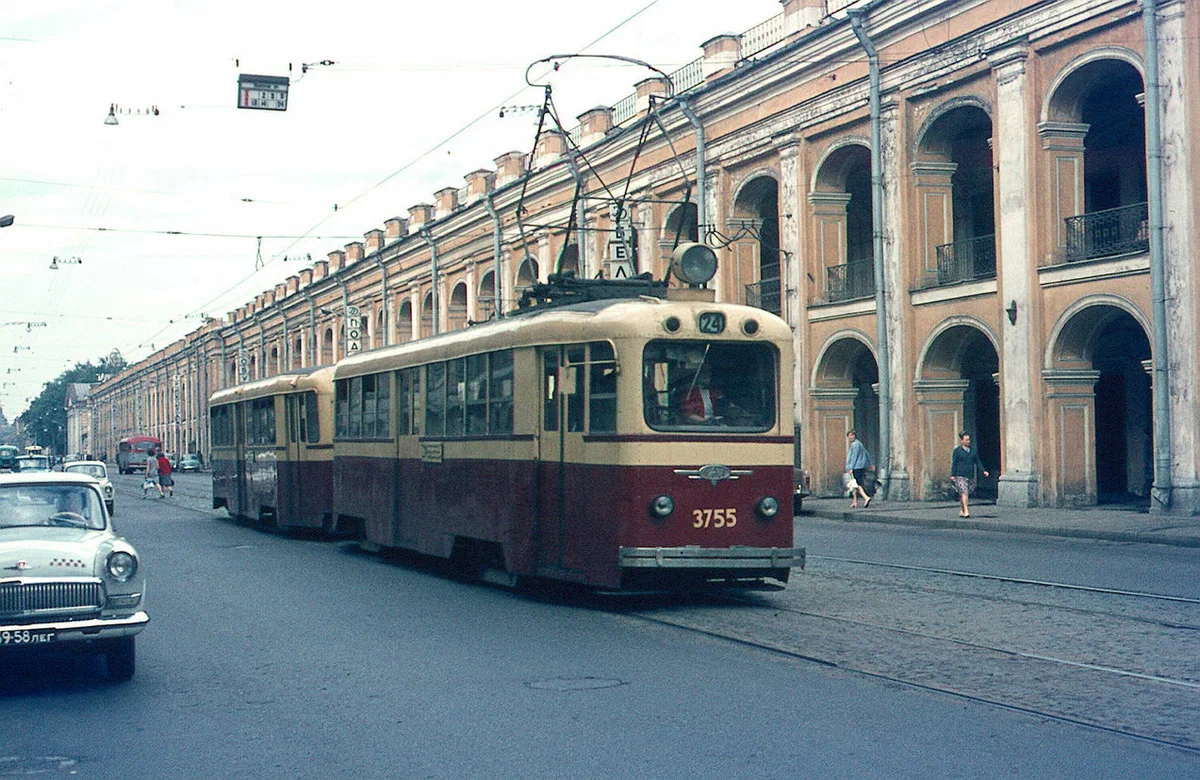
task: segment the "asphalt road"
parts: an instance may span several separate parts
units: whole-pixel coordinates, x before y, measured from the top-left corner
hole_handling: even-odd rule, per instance
[[[360,554],[349,544],[269,534],[235,524],[208,509],[206,475],[180,475],[177,498],[139,500],[136,477],[117,477],[117,521],[144,557],[152,623],[139,639],[138,675],[128,684],[107,683],[94,663],[0,665],[0,775],[70,775],[86,777],[739,777],[768,775],[842,777],[1179,777],[1200,774],[1200,753],[871,676],[756,646],[756,640],[804,626],[787,614],[788,598],[812,598],[815,592],[804,574],[783,594],[760,594],[750,607],[731,602],[662,600],[617,606],[542,592],[514,592],[454,580],[418,562]],[[695,630],[715,612],[750,634],[750,641],[732,641]]]

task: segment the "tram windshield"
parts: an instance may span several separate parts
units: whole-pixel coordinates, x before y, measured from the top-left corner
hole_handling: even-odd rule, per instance
[[[764,343],[726,343],[675,341],[653,341],[644,350],[643,375],[644,416],[651,428],[658,430],[707,430],[718,429],[742,432],[764,431],[773,427],[776,419],[777,354],[772,345]]]

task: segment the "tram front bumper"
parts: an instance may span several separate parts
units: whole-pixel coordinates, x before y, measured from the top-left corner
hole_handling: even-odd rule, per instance
[[[620,547],[619,552],[619,567],[624,568],[688,569],[719,569],[724,570],[743,569],[774,570],[788,568],[805,568],[805,548],[778,548],[752,547],[704,548],[697,546],[678,547]]]

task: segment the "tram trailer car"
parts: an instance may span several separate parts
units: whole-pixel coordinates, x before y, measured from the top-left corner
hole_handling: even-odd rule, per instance
[[[400,548],[459,561],[489,578],[512,583],[521,575],[568,581],[605,589],[675,588],[770,579],[786,582],[793,567],[804,567],[804,549],[793,547],[792,335],[785,321],[758,308],[715,303],[709,290],[672,290],[669,298],[598,300],[549,308],[343,359],[335,367],[333,510],[341,526],[359,528],[368,546]],[[701,367],[716,390],[701,394]]]
[[[332,530],[332,488],[333,367],[327,367],[279,375],[217,392],[210,399],[212,442],[213,508],[225,508],[238,519],[282,529],[305,528]]]

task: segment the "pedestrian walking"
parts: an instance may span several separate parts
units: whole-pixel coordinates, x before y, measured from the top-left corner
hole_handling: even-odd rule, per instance
[[[174,484],[172,474],[173,470],[169,458],[164,454],[160,453],[157,458],[158,468],[158,477],[160,492],[166,491],[166,496],[174,497],[173,488]]]
[[[864,487],[867,471],[874,471],[875,466],[865,446],[859,441],[855,430],[851,430],[847,433],[848,447],[845,470],[848,476],[847,484],[849,495],[852,499],[851,508],[857,508],[859,495],[863,500],[863,508],[867,508],[872,498],[866,491]]]
[[[979,457],[977,450],[971,447],[971,436],[964,430],[959,435],[959,445],[954,448],[952,455],[951,481],[959,494],[960,504],[960,517],[969,517],[969,495],[976,489],[977,475],[980,471],[984,477],[990,476],[989,472],[985,469]]]
[[[146,453],[145,468],[145,474],[143,484],[143,499],[147,497],[148,492],[150,488],[156,489],[160,497],[164,497],[162,487],[158,479],[159,466],[158,465],[157,452],[153,449]]]

